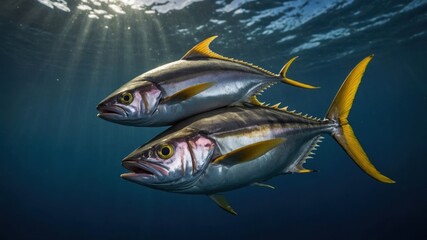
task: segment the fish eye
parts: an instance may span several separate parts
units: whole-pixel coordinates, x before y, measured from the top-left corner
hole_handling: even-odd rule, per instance
[[[120,103],[128,105],[131,103],[132,103],[133,99],[133,95],[129,92],[126,92],[122,93],[122,94],[119,99]]]
[[[173,156],[174,152],[174,149],[172,145],[168,144],[162,144],[164,145],[160,145],[157,150],[157,154],[160,158],[164,159],[168,159]]]

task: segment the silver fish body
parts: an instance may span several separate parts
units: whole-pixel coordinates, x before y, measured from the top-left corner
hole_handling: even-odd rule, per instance
[[[236,164],[209,164],[204,173],[192,187],[183,192],[211,194],[228,191],[257,183],[261,183],[281,174],[292,173],[296,173],[304,169],[302,165],[320,139],[322,134],[331,132],[337,124],[329,121],[319,122],[270,109],[254,108],[256,109],[237,108],[225,113],[219,113],[234,120],[226,122],[216,123],[220,125],[225,124],[230,125],[230,127],[221,129],[221,131],[213,132],[209,135],[216,143],[218,156],[224,155],[231,152],[236,149],[256,143],[272,139],[283,139],[284,142],[261,156],[257,158],[247,162]]]
[[[137,77],[125,84],[107,97],[96,107],[99,111],[98,116],[106,120],[125,125],[140,126],[162,126],[169,125],[196,114],[231,105],[238,105],[244,102],[257,103],[255,95],[272,85],[282,81],[299,87],[314,88],[310,86],[285,78],[286,71],[293,59],[282,69],[281,74],[277,75],[260,68],[244,62],[223,57],[211,52],[203,54],[198,53],[199,48],[205,48],[209,51],[208,45],[213,39],[206,40],[198,45],[180,60],[166,64],[151,70]]]
[[[144,116],[138,116],[137,121],[133,121],[119,120],[118,123],[127,124],[137,126],[161,126],[168,125],[193,115],[225,106],[231,105],[243,100],[249,101],[249,97],[270,85],[282,80],[278,77],[270,76],[258,70],[234,63],[215,59],[203,59],[199,60],[180,60],[161,66],[143,74],[132,80],[119,89],[118,93],[132,91],[134,86],[145,85],[152,85],[160,92],[160,96],[152,99],[159,101],[149,109],[156,109],[146,112],[150,115]],[[205,83],[213,83],[210,88],[184,101],[177,103],[171,103],[164,100],[178,92],[189,87]],[[114,98],[118,94],[115,92],[104,101]],[[145,104],[139,109],[148,109]],[[142,103],[151,101],[145,99]]]
[[[232,214],[237,214],[219,193],[228,191],[253,184],[261,186],[269,186],[261,183],[279,174],[290,173],[305,173],[313,171],[305,169],[303,165],[317,147],[322,138],[323,134],[331,135],[357,165],[369,175],[380,182],[389,183],[394,183],[393,180],[381,174],[369,160],[361,145],[357,139],[347,119],[356,93],[365,69],[373,56],[369,56],[361,61],[350,73],[335,97],[324,119],[304,116],[287,111],[287,108],[280,109],[276,106],[268,107],[249,104],[218,109],[191,117],[176,124],[130,154],[122,161],[122,165],[131,172],[120,175],[124,179],[153,188],[173,192],[209,195],[219,206]]]
[[[279,174],[297,172],[302,169],[296,164],[304,162],[319,139],[321,134],[331,132],[339,125],[330,121],[318,121],[273,109],[253,106],[255,107],[233,107],[220,109],[189,119],[174,126],[149,144],[135,151],[124,160],[125,166],[127,161],[134,159],[144,160],[140,158],[146,150],[165,143],[173,144],[177,149],[183,139],[201,139],[211,147],[210,154],[206,154],[204,159],[193,160],[189,159],[182,160],[189,163],[186,168],[200,170],[196,171],[190,171],[191,177],[185,182],[180,182],[175,185],[170,181],[164,190],[176,192],[196,194],[211,194],[228,191],[255,183],[265,181]],[[212,162],[217,157],[229,153],[234,150],[258,142],[277,138],[284,138],[283,143],[260,157],[248,162],[237,164],[216,164]],[[137,175],[127,176],[125,173],[124,178],[147,186],[161,189],[164,185],[151,185],[139,180]],[[187,174],[180,168],[175,169],[182,177]],[[187,156],[191,159],[191,153]]]

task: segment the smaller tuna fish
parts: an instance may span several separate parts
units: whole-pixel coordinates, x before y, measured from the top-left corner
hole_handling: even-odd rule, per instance
[[[217,36],[213,36],[204,40],[186,53],[182,59],[153,69],[133,79],[115,91],[101,102],[97,107],[99,117],[105,120],[125,125],[138,126],[161,126],[170,125],[178,121],[203,112],[231,105],[240,105],[244,102],[259,104],[255,96],[275,83],[282,82],[298,87],[311,89],[315,87],[292,80],[286,77],[286,73],[290,65],[296,58],[291,59],[282,69],[278,75],[272,73],[261,68],[245,62],[224,57],[210,50],[209,45]]]
[[[336,140],[358,166],[369,175],[380,182],[389,183],[395,183],[391,179],[381,174],[370,161],[356,137],[347,119],[358,87],[365,69],[372,57],[370,56],[361,61],[348,76],[341,87],[331,105],[324,119],[318,119],[297,114],[276,107],[248,106],[226,107],[189,118],[173,126],[149,142],[133,152],[122,161],[122,165],[132,172],[120,175],[125,179],[149,187],[166,191],[193,194],[204,194],[210,196],[221,208],[233,214],[237,214],[220,193],[251,185],[271,187],[263,182],[277,175],[293,173],[308,173],[314,171],[305,169],[303,165],[307,159],[312,158],[313,151],[319,146],[323,134],[329,134]]]

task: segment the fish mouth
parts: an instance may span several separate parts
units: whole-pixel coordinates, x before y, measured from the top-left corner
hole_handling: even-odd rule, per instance
[[[131,180],[137,177],[141,177],[146,178],[154,177],[156,174],[156,170],[153,168],[147,163],[145,163],[141,161],[130,159],[126,159],[122,161],[122,166],[128,170],[132,172],[128,173],[124,173],[119,176],[125,179]]]
[[[98,105],[96,109],[100,112],[96,115],[99,117],[106,119],[110,119],[120,117],[126,117],[127,114],[126,113],[123,109],[117,106],[112,106]]]

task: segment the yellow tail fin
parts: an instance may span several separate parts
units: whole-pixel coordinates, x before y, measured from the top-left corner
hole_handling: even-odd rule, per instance
[[[361,145],[355,135],[347,119],[353,103],[354,98],[363,75],[368,64],[374,56],[372,55],[362,60],[349,74],[335,97],[327,113],[326,117],[339,123],[339,127],[331,134],[334,138],[341,146],[358,166],[369,175],[380,182],[389,183],[396,183],[393,180],[381,174],[369,160]]]

